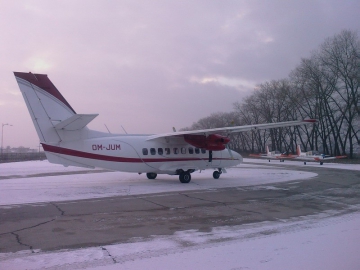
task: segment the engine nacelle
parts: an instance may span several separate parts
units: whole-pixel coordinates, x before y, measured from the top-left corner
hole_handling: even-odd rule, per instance
[[[202,135],[184,135],[184,140],[191,145],[195,147],[213,151],[219,151],[224,150],[226,146],[225,145],[231,140],[227,137],[216,134],[212,134],[208,136]]]

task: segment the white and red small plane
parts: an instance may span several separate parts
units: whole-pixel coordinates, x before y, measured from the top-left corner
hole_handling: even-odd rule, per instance
[[[297,157],[295,156],[290,154],[286,154],[282,153],[281,152],[276,150],[277,151],[269,151],[269,147],[267,145],[266,148],[266,153],[264,154],[251,154],[248,156],[260,158],[267,158],[270,163],[271,159],[276,159],[281,161],[279,162],[284,162],[286,158],[287,159],[292,159]]]
[[[116,171],[140,173],[145,173],[149,179],[155,179],[160,174],[179,175],[180,182],[189,183],[191,179],[191,173],[198,170],[214,169],[213,176],[217,180],[222,172],[226,172],[225,168],[236,166],[242,162],[242,156],[236,152],[227,148],[227,144],[230,140],[228,136],[232,133],[260,129],[292,126],[315,123],[314,119],[231,127],[176,132],[154,135],[142,135],[112,134],[91,130],[86,126],[99,114],[77,114],[45,74],[38,74],[18,72],[14,73],[41,143],[49,162],[69,166],[74,166],[92,168],[99,167]]]
[[[312,161],[319,162],[321,166],[322,164],[323,166],[323,162],[327,160],[340,159],[346,158],[348,156],[329,156],[324,154],[320,154],[318,151],[314,151],[302,152],[301,149],[300,145],[297,145],[297,152],[296,159],[304,160],[304,165],[306,165],[306,161]]]

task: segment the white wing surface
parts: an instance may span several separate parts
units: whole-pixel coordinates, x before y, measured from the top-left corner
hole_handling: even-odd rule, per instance
[[[218,128],[198,130],[189,131],[173,132],[153,135],[149,136],[147,140],[155,140],[160,138],[173,137],[187,135],[203,135],[207,136],[213,134],[223,134],[228,135],[232,133],[245,132],[243,131],[257,130],[282,127],[295,126],[305,124],[313,124],[318,121],[315,119],[304,119],[306,120],[301,120],[282,122],[259,124],[241,126],[229,127]]]

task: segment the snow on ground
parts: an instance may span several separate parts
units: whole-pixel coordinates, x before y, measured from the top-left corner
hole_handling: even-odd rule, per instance
[[[360,258],[358,254],[360,247],[360,206],[354,206],[355,213],[335,218],[333,211],[316,216],[227,227],[214,228],[211,232],[181,231],[172,236],[155,236],[151,239],[136,239],[131,243],[113,245],[74,250],[64,250],[53,252],[35,252],[25,251],[14,253],[0,253],[0,269],[91,269],[102,270],[125,269],[262,269],[360,269]],[[211,170],[193,174],[190,184],[180,184],[176,176],[160,176],[155,180],[148,180],[145,175],[130,174],[118,172],[107,172],[39,177],[33,174],[56,172],[85,171],[89,170],[71,167],[67,168],[44,161],[0,164],[0,179],[12,176],[18,178],[0,180],[0,205],[7,207],[16,204],[115,196],[119,195],[151,193],[169,191],[209,189],[229,186],[243,186],[265,184],[265,188],[272,189],[271,183],[293,180],[305,180],[317,175],[313,173],[284,170],[288,162],[273,164],[272,168],[260,164],[269,162],[267,160],[245,159],[245,163],[236,168],[231,169],[218,180],[213,179]],[[347,165],[327,163],[321,166],[344,169],[360,170],[360,165]],[[302,162],[292,161],[290,165],[304,166]]]
[[[61,175],[38,177],[37,175],[42,173],[59,172],[83,171],[88,172],[88,169],[82,169],[51,164],[46,161],[31,161],[29,162],[0,164],[0,177],[4,177],[0,182],[0,206],[28,203],[32,203],[99,198],[126,195],[145,194],[172,191],[183,191],[209,189],[214,188],[268,184],[286,181],[295,180],[308,179],[317,175],[315,173],[286,170],[279,168],[275,170],[267,166],[242,164],[239,167],[227,169],[228,172],[221,175],[220,179],[213,179],[212,174],[213,170],[207,170],[193,173],[191,182],[188,184],[181,184],[178,179],[178,176],[160,175],[154,180],[148,180],[145,174],[140,175],[132,173],[118,172],[84,173],[84,174]],[[8,176],[21,178],[4,179]],[[25,176],[32,176],[28,178]]]
[[[200,232],[193,230],[178,232],[172,236],[156,236],[149,240],[137,239],[132,243],[117,244],[105,246],[73,250],[64,250],[53,252],[37,252],[32,254],[28,251],[13,253],[0,253],[0,269],[87,269],[100,270],[135,269],[209,269],[289,269],[298,270],[302,269],[331,270],[355,270],[360,268],[360,257],[358,253],[360,246],[360,212],[334,218],[329,216],[335,214],[330,212],[314,216],[274,222],[267,222],[227,227],[214,228],[211,232]]]
[[[43,173],[71,172],[82,171],[86,171],[90,169],[75,167],[64,167],[63,165],[53,164],[50,163],[46,160],[43,161],[28,161],[24,162],[2,163],[0,165],[0,177],[5,176],[14,176],[18,177],[21,176],[25,176]]]

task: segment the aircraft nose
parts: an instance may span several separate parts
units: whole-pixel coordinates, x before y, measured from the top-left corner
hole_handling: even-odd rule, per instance
[[[234,151],[232,151],[232,155],[234,159],[240,161],[238,162],[243,162],[243,157],[238,153]]]
[[[243,158],[239,153],[235,152],[236,154],[236,158],[241,162],[243,162]]]

